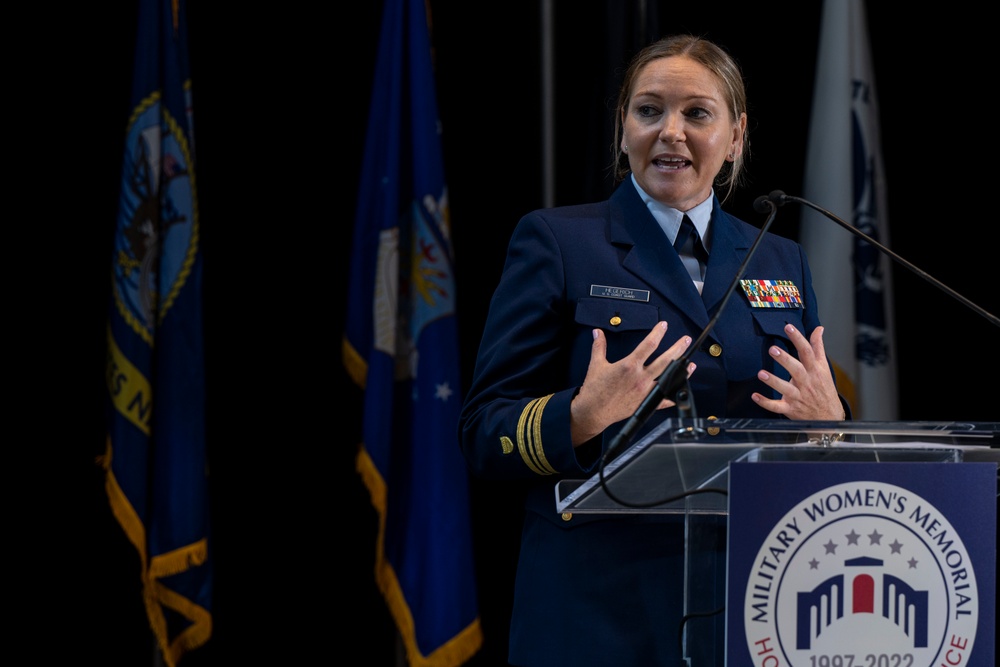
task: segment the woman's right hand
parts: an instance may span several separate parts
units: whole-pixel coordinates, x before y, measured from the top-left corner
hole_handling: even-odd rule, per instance
[[[603,330],[595,329],[590,361],[581,389],[571,403],[571,437],[575,448],[602,433],[608,426],[632,416],[654,388],[659,378],[670,362],[680,357],[692,342],[689,336],[682,337],[661,354],[646,363],[656,350],[667,331],[667,323],[661,320],[629,355],[614,363],[608,363],[606,356],[607,343]],[[672,400],[662,399],[656,410],[676,405]],[[695,364],[690,363],[686,371],[689,377],[695,369]]]

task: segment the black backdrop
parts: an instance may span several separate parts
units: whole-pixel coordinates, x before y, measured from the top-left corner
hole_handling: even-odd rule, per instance
[[[229,1],[189,4],[199,202],[204,233],[210,455],[216,568],[214,638],[186,664],[394,664],[396,648],[387,614],[373,582],[375,516],[353,467],[360,397],[339,364],[350,239],[382,3],[251,5]],[[73,463],[46,481],[45,496],[68,499],[34,525],[45,537],[18,562],[35,566],[39,550],[51,554],[39,576],[47,592],[22,607],[25,631],[40,632],[31,649],[42,659],[64,654],[115,666],[151,664],[152,648],[139,594],[137,559],[109,515],[93,459],[103,448],[104,338],[110,256],[134,48],[135,8],[115,12],[78,4],[34,21],[48,27],[13,60],[11,135],[25,134],[31,147],[19,171],[39,191],[15,192],[36,207],[26,219],[34,243],[56,254],[20,262],[57,277],[46,283],[46,353],[56,375],[25,370],[64,399],[57,420],[46,410],[47,443]],[[976,33],[987,17],[959,6],[906,15],[887,3],[868,3],[889,195],[890,246],[898,253],[996,315],[993,191],[995,157],[992,104],[973,75],[991,42]],[[750,206],[756,196],[777,189],[800,195],[820,12],[819,3],[783,3],[780,11],[751,3],[651,3],[646,34],[638,29],[638,3],[594,0],[555,4],[556,204],[602,198],[607,190],[609,85],[635,42],[675,30],[703,33],[729,48],[744,66],[751,106],[751,183],[728,207],[749,222],[764,221]],[[511,230],[522,214],[543,204],[540,3],[495,4],[432,0],[439,97],[455,245],[463,372],[467,377]],[[901,419],[1000,421],[996,405],[1000,330],[901,267],[894,268]],[[485,644],[475,666],[504,665],[506,625],[519,518],[501,487],[474,483],[473,511]],[[783,207],[772,231],[796,237],[798,210]]]

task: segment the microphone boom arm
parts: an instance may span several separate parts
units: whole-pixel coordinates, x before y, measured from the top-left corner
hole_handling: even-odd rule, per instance
[[[1000,327],[1000,318],[995,316],[924,271],[920,269],[885,246],[862,232],[857,228],[841,219],[831,212],[803,198],[788,195],[779,190],[771,192],[768,197],[775,205],[780,206],[790,201],[804,205],[815,210],[855,235],[863,239],[876,247],[895,261],[960,302],[995,325]]]

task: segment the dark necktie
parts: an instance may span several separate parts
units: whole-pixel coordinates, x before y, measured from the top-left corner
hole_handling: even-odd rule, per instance
[[[707,262],[708,254],[704,247],[692,222],[689,217],[684,215],[674,246],[694,281],[703,283],[704,268]]]

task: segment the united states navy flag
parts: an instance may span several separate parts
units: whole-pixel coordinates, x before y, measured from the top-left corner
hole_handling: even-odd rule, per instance
[[[478,651],[482,643],[473,560],[467,471],[457,443],[461,396],[449,204],[443,165],[427,13],[423,0],[386,0],[384,9],[356,214],[343,357],[348,373],[364,391],[362,438],[356,465],[379,516],[375,577],[401,635],[410,667],[448,667],[462,664]]]
[[[191,94],[187,48],[185,0],[140,0],[131,112],[127,125],[117,224],[113,242],[111,299],[107,337],[108,433],[107,449],[99,461],[105,470],[105,486],[113,514],[139,554],[145,609],[162,658],[169,667],[175,666],[186,653],[205,644],[212,634],[212,576],[205,427],[201,286],[202,262],[196,190]]]

